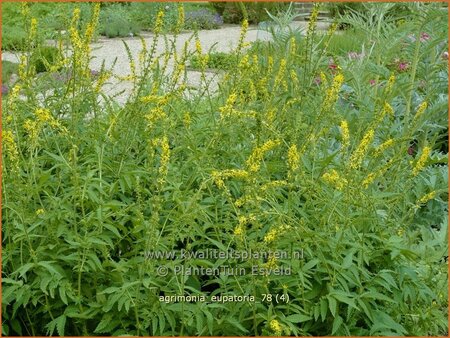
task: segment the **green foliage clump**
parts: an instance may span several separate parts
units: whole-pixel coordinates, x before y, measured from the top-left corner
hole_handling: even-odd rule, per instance
[[[210,52],[208,55],[207,69],[208,68],[223,70],[229,70],[236,65],[236,55],[230,53],[220,52]],[[202,58],[197,55],[190,56],[190,65],[193,69],[200,70],[202,67],[201,60]]]
[[[246,17],[250,23],[256,24],[269,19],[267,11],[274,14],[284,10],[288,7],[288,3],[276,2],[246,2],[242,3],[232,2],[210,2],[211,5],[223,18],[224,23],[238,24]]]
[[[138,34],[141,28],[138,23],[134,21],[130,13],[127,8],[120,4],[112,4],[107,7],[101,12],[99,33],[108,37],[108,38],[121,37],[125,37]]]
[[[51,46],[39,46],[38,48],[34,49],[30,59],[31,66],[34,67],[35,71],[38,73],[49,71],[51,66],[55,65],[61,58],[61,53],[59,49],[55,47]]]
[[[196,52],[179,48],[181,37],[166,36],[165,53],[154,53],[161,34],[135,59],[126,43],[131,73],[122,78],[104,65],[94,78],[89,71],[91,60],[89,41],[73,39],[78,52],[62,56],[64,69],[36,76],[29,57],[38,44],[31,40],[21,61],[19,79],[2,106],[2,335],[40,336],[49,335],[218,336],[445,336],[448,332],[448,154],[442,151],[441,134],[448,124],[447,12],[431,2],[413,9],[405,26],[384,18],[388,5],[376,3],[369,5],[376,14],[370,21],[364,13],[343,17],[372,44],[349,55],[344,47],[330,49],[334,26],[325,34],[319,33],[313,20],[305,35],[285,27],[270,30],[272,39],[244,49],[244,33],[230,54],[237,62],[223,72],[215,88],[206,71],[208,61],[193,33],[190,41],[197,44]],[[105,83],[127,81],[130,94],[122,104],[106,91]],[[198,85],[193,85],[185,65],[192,53],[197,53],[201,76]],[[56,87],[42,90],[42,82],[61,73],[70,75]],[[74,19],[69,28],[81,35],[85,26]],[[394,67],[396,57],[405,58],[406,68]],[[176,54],[172,64],[163,56]]]

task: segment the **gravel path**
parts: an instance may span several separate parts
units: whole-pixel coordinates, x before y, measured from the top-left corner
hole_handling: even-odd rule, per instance
[[[129,47],[133,58],[135,59],[137,64],[138,55],[142,48],[141,42],[140,38],[134,37],[128,38],[112,38],[114,39],[101,38],[96,42],[91,45],[92,54],[91,69],[96,70],[100,70],[103,61],[107,69],[111,67],[115,61],[114,72],[116,75],[123,76],[129,74],[130,70],[128,57],[123,42],[124,40]],[[240,26],[236,25],[230,25],[214,30],[205,30],[199,31],[198,35],[204,52],[211,49],[218,52],[229,52],[237,46],[240,34]],[[124,81],[112,80],[110,83],[104,86],[105,93],[112,95],[116,95],[122,93],[115,97],[119,104],[123,104],[126,100],[130,92],[131,86],[130,82]],[[253,42],[257,40],[266,40],[270,39],[268,33],[261,30],[256,26],[250,26],[245,38],[245,42]],[[183,47],[186,41],[192,36],[192,32],[188,32],[179,34],[176,45],[177,53],[181,53]],[[194,86],[199,86],[200,82],[200,73],[196,71],[188,70],[188,84]],[[210,91],[217,90],[217,84],[220,75],[213,72],[207,74],[208,80],[212,80],[210,87]],[[2,52],[2,60],[6,60],[14,62],[18,62],[19,54],[10,52]],[[162,36],[158,41],[156,53],[161,54],[165,50]],[[143,33],[142,36],[149,47],[152,43],[153,37],[151,33]],[[291,28],[306,28],[308,23],[299,21],[291,24]],[[318,22],[318,29],[325,29],[329,24]],[[195,44],[192,40],[189,46],[190,51],[195,50]],[[173,63],[169,61],[169,72],[173,67]],[[168,35],[169,40],[173,37]]]

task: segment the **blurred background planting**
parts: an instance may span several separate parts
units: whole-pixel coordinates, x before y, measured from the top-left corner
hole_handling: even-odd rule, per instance
[[[448,6],[443,3],[184,3],[2,3],[3,50],[18,61],[2,61],[2,334],[8,336],[117,336],[124,335],[147,336],[448,336]],[[145,251],[265,251],[303,252],[303,259],[270,256],[250,259],[146,259]],[[255,302],[160,302],[160,296],[255,296]],[[182,275],[175,272],[179,266],[186,268],[246,268],[247,275]],[[96,60],[95,52],[112,41],[119,41],[121,47],[107,51],[115,61]],[[225,51],[205,38],[226,39],[225,32],[236,35]],[[124,85],[125,98],[120,100],[106,89]],[[276,268],[291,268],[291,274],[279,275],[267,273]],[[261,275],[251,275],[253,265],[268,272]],[[166,266],[168,275],[161,275],[160,266]]]

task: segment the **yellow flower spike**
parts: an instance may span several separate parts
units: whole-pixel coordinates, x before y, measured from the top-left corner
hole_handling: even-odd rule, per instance
[[[428,105],[426,101],[423,101],[418,107],[416,113],[414,117],[414,122],[421,117],[426,109],[427,109]]]
[[[413,168],[412,174],[414,175],[412,176],[417,176],[419,172],[423,169],[429,156],[431,152],[431,148],[427,146],[425,146],[420,157]]]
[[[36,121],[34,121],[27,119],[23,124],[23,128],[27,133],[31,143],[35,145],[38,140],[38,136],[40,132],[39,127]]]
[[[25,55],[21,55],[20,58],[20,62],[18,68],[18,74],[20,79],[25,80],[27,79],[27,58]]]
[[[285,58],[281,59],[279,69],[277,75],[275,79],[274,87],[275,89],[279,87],[280,85],[283,87],[284,87],[284,85],[283,81],[285,76],[287,62]],[[287,90],[287,88],[283,88],[285,90]]]
[[[394,74],[392,73],[389,78],[387,82],[386,89],[385,88],[386,93],[390,93],[392,91],[393,87],[394,84],[396,79]]]
[[[392,162],[389,162],[376,171],[368,174],[366,178],[363,180],[362,184],[365,189],[367,189],[368,188],[370,184],[372,184],[375,179],[382,176],[388,170],[392,164]]]
[[[111,73],[107,71],[103,71],[98,78],[97,81],[96,85],[94,89],[95,92],[98,93],[100,92],[102,87],[109,79],[112,75]]]
[[[92,40],[95,30],[96,27],[98,23],[100,11],[100,3],[96,3],[94,7],[93,14],[90,22],[87,24],[85,32],[85,44],[89,44]]]
[[[40,208],[41,209],[36,210],[36,215],[38,216],[44,214],[45,210],[44,212],[44,209]]]
[[[327,89],[325,98],[323,102],[322,109],[326,111],[327,110],[331,109],[336,102],[338,98],[338,95],[344,81],[344,77],[342,73],[338,73],[333,79],[333,82],[331,86]]]
[[[228,169],[230,170],[225,170],[221,172],[221,177],[224,178],[229,178],[246,179],[249,177],[249,173],[245,170],[237,169]]]
[[[394,140],[391,138],[384,142],[375,149],[374,157],[379,157],[384,151],[394,145]]]
[[[241,225],[237,225],[234,230],[233,232],[234,236],[242,238],[244,236],[245,230],[243,226]]]
[[[19,154],[18,149],[13,132],[9,130],[3,130],[2,133],[2,144],[4,151],[4,152],[9,158],[11,162],[13,172],[18,170],[19,156]]]
[[[284,186],[288,185],[288,182],[284,180],[275,180],[265,184],[261,187],[261,191],[264,192],[265,192],[270,189]]]
[[[319,13],[319,4],[315,3],[309,19],[307,34],[307,39],[309,40],[311,37],[316,27],[318,17]]]
[[[147,119],[148,123],[148,128],[151,129],[156,121],[161,120],[167,117],[167,115],[165,111],[160,107],[159,106],[150,110],[150,112],[144,117]]]
[[[199,40],[197,36],[195,43],[196,51],[199,57],[202,56],[202,48],[200,40]]]
[[[78,29],[78,24],[80,17],[80,10],[79,8],[75,8],[73,12],[71,23],[69,29],[70,40],[73,47],[75,51],[78,51],[79,53],[83,53],[85,49],[79,34]],[[80,58],[77,59],[76,62],[80,62]]]
[[[392,117],[394,116],[394,111],[391,105],[387,102],[385,102],[382,110],[380,116],[380,120],[384,118],[384,116],[388,115]]]
[[[160,10],[157,15],[155,22],[154,30],[154,34],[157,35],[162,31],[162,29],[164,21],[164,11],[162,10]]]
[[[295,37],[291,37],[290,41],[289,52],[291,57],[295,57],[296,55],[296,41]]]
[[[163,136],[160,141],[161,151],[160,165],[158,171],[158,172],[160,176],[158,179],[158,183],[161,184],[164,182],[168,172],[168,165],[170,158],[170,149],[169,142],[167,136]]]
[[[191,116],[189,112],[185,112],[184,116],[183,117],[183,123],[186,128],[189,128],[191,124]]]
[[[259,62],[257,54],[253,54],[252,57],[252,71],[257,72],[259,68]]]
[[[22,2],[21,7],[21,13],[24,17],[28,17],[30,14],[30,10],[29,6],[27,2]]]
[[[362,140],[355,151],[353,153],[350,158],[349,167],[352,169],[358,169],[361,165],[364,158],[371,144],[374,137],[374,130],[370,129],[364,136]]]
[[[268,66],[267,73],[271,73],[273,69],[274,61],[272,56],[269,56],[268,59]]]
[[[322,179],[333,186],[338,190],[343,190],[345,186],[349,185],[348,184],[348,181],[344,178],[340,176],[338,172],[334,169],[330,170],[332,171],[323,174]]]
[[[320,80],[322,85],[326,85],[327,83],[327,78],[324,72],[320,72]]]
[[[280,232],[276,229],[270,229],[268,233],[265,236],[263,240],[266,244],[268,244],[274,241],[277,237],[279,233]]]
[[[248,21],[245,19],[244,19],[241,26],[240,39],[239,37],[238,45],[236,51],[236,53],[240,53],[243,48],[245,47],[244,44],[244,40],[247,33],[248,27]]]
[[[218,171],[212,171],[211,176],[214,182],[219,189],[223,189],[227,188],[225,186],[224,180],[223,180],[220,172]]]
[[[333,22],[327,31],[327,40],[326,38],[325,43],[323,48],[325,51],[328,47],[331,39],[330,39],[334,34],[338,26],[337,22]]]
[[[271,330],[272,330],[275,336],[281,336],[283,330],[281,325],[278,321],[274,319],[275,320],[271,320],[269,325]]]
[[[423,196],[418,200],[417,199],[416,205],[418,206],[426,204],[429,201],[435,198],[436,196],[436,191],[433,191]]]
[[[296,72],[294,71],[296,70],[291,70],[290,73],[290,77],[294,87],[294,89],[298,88],[299,84],[299,80]]]
[[[184,7],[182,3],[179,3],[177,10],[178,11],[178,15],[177,22],[175,28],[175,33],[178,34],[180,33],[184,26],[185,18],[185,16]]]
[[[235,93],[231,93],[227,99],[226,104],[222,107],[219,108],[219,111],[221,115],[221,119],[231,116],[235,111],[233,107],[237,99],[237,94]]]
[[[293,144],[289,147],[288,154],[288,158],[287,162],[288,162],[289,173],[291,174],[296,171],[299,167],[300,154],[299,153],[297,146],[294,144]]]
[[[346,120],[342,120],[340,126],[342,141],[342,149],[345,149],[349,147],[350,143],[350,136],[348,124]]]
[[[37,32],[37,30],[38,22],[36,18],[32,18],[31,21],[29,36],[30,41],[34,40],[36,36]]]
[[[277,260],[275,256],[271,255],[268,259],[266,263],[264,264],[265,268],[270,270],[273,269],[277,268],[278,264],[277,265]]]
[[[264,154],[280,144],[279,140],[270,140],[266,142],[261,146],[255,148],[249,158],[247,159],[246,164],[249,169],[250,172],[257,172],[260,168],[261,162],[264,156]]]
[[[241,58],[241,59],[238,66],[239,69],[246,69],[250,68],[249,58],[248,53]]]
[[[53,117],[48,109],[41,108],[37,108],[39,109],[36,109],[34,115],[35,113],[36,118],[39,123],[44,123],[49,122],[53,120]]]

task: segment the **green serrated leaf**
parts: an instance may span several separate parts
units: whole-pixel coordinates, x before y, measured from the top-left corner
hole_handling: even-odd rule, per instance
[[[290,315],[286,317],[286,320],[293,323],[299,323],[307,321],[312,319],[311,317],[306,315],[300,314],[293,314],[295,315]]]

